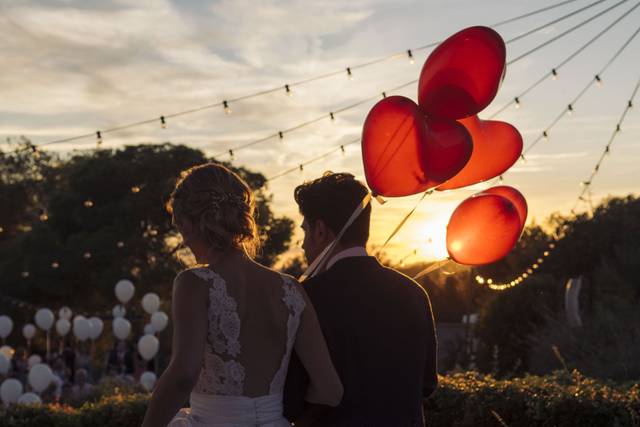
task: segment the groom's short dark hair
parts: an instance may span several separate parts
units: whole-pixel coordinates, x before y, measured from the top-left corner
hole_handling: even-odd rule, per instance
[[[318,219],[322,221],[337,235],[341,230],[357,207],[368,192],[367,186],[354,178],[353,174],[325,172],[322,177],[299,185],[294,191],[294,198],[299,207],[300,212],[307,220],[312,228]],[[343,245],[354,245],[365,246],[369,236],[371,205],[370,203],[346,231],[340,241]]]

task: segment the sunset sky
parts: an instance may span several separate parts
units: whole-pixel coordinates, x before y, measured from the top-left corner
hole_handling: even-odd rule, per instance
[[[270,1],[248,0],[199,1],[137,0],[65,0],[55,1],[3,0],[0,4],[0,50],[3,62],[0,77],[0,137],[25,136],[37,144],[194,108],[323,74],[437,41],[471,25],[488,25],[556,3],[552,1],[496,0],[450,0],[446,1],[382,0]],[[104,148],[136,143],[181,142],[212,155],[326,114],[326,119],[286,135],[282,142],[277,137],[236,153],[234,163],[259,171],[269,177],[359,137],[366,114],[376,101],[371,101],[329,120],[328,113],[418,78],[421,66],[430,50],[415,52],[415,65],[405,55],[353,71],[352,81],[344,73],[293,88],[291,98],[281,91],[232,104],[228,115],[219,107],[167,120],[168,129],[161,129],[159,122],[104,135]],[[593,85],[574,107],[574,114],[563,117],[551,131],[549,141],[542,141],[528,154],[526,164],[519,163],[503,178],[522,192],[529,202],[529,221],[541,222],[552,212],[568,213],[606,144],[640,76],[640,34],[602,76],[603,86]],[[559,70],[558,80],[551,78],[521,98],[521,109],[510,107],[496,118],[514,124],[522,133],[526,147],[548,126],[639,26],[640,7]],[[503,106],[629,9],[638,1],[604,0],[585,11],[507,46],[507,61],[607,8],[622,3],[610,12],[509,67],[496,100],[479,116],[486,117]],[[446,223],[455,205],[485,185],[429,196],[389,247],[390,255],[399,259],[416,248],[420,258],[442,258]],[[592,187],[594,202],[606,196],[637,192],[640,181],[640,107],[630,111]],[[343,155],[338,152],[270,183],[276,213],[300,219],[292,197],[293,188],[301,181],[319,176],[325,170],[350,172],[364,180],[359,144],[351,144]],[[417,200],[417,196],[374,203],[371,243],[381,243]],[[496,29],[506,40],[596,1],[577,0],[544,13]],[[53,150],[89,149],[95,147],[95,137],[49,147]],[[394,93],[417,99],[416,83]]]

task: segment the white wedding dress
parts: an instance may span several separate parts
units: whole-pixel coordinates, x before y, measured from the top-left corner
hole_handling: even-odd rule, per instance
[[[327,390],[341,386],[332,364],[312,306],[303,290],[293,278],[283,275],[281,286],[254,286],[242,288],[229,287],[222,277],[209,268],[195,268],[188,271],[209,284],[208,318],[208,335],[198,381],[190,396],[190,408],[183,408],[170,423],[169,427],[246,427],[250,426],[271,427],[289,427],[290,423],[283,417],[283,390],[291,353],[295,347],[316,386],[311,386],[306,399],[316,403],[326,403]]]

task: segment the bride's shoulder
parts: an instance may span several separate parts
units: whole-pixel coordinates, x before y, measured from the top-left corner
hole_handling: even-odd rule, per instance
[[[206,267],[201,267],[197,266],[197,267],[188,268],[178,273],[175,278],[174,281],[175,284],[184,284],[200,282],[209,282],[217,277],[217,274],[210,269]]]

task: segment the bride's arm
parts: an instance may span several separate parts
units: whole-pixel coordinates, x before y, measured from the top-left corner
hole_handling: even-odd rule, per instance
[[[344,390],[342,384],[333,364],[314,308],[304,289],[300,285],[299,290],[303,295],[306,305],[303,311],[295,343],[295,350],[302,364],[309,375],[310,383],[306,393],[305,400],[310,403],[333,406],[337,406],[342,399]]]
[[[201,366],[202,355],[206,341],[207,327],[207,288],[197,281],[191,273],[183,272],[176,277],[174,282],[172,303],[173,321],[173,332],[172,355],[170,363],[160,378],[152,395],[143,423],[144,427],[166,426],[186,401],[197,381]]]

